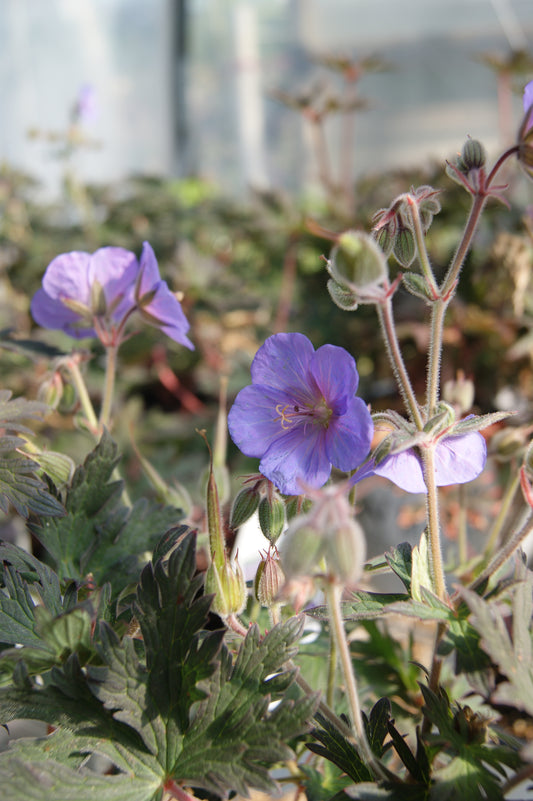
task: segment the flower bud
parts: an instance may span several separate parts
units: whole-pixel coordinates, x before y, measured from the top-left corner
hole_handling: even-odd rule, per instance
[[[393,247],[393,255],[402,267],[406,268],[409,267],[414,260],[416,255],[416,250],[414,236],[411,230],[406,226],[402,226],[396,234]]]
[[[425,277],[417,273],[411,272],[405,272],[402,277],[402,282],[405,288],[413,295],[427,301],[434,301],[434,298],[431,292],[431,290]]]
[[[244,608],[246,601],[246,586],[241,568],[238,562],[229,560],[225,557],[223,565],[219,568],[213,561],[208,567],[205,579],[205,593],[214,595],[212,611],[224,618],[233,614],[238,615]]]
[[[232,529],[237,529],[247,521],[254,513],[257,509],[259,503],[260,497],[259,493],[255,486],[242,488],[235,498],[231,509],[229,523]]]
[[[379,284],[387,275],[387,268],[386,257],[374,239],[364,232],[352,230],[344,233],[339,237],[337,245],[333,248],[328,266],[328,270],[333,279],[343,286],[356,290],[363,290]]]
[[[485,165],[486,161],[486,152],[484,147],[480,141],[469,138],[463,147],[461,155],[457,161],[457,167],[462,173],[467,174],[473,169],[479,169]]]
[[[281,567],[288,580],[300,576],[314,576],[323,554],[324,542],[324,534],[318,531],[315,522],[315,517],[313,513],[306,515],[301,515],[293,520],[286,532],[280,546]]]
[[[456,419],[455,411],[453,407],[444,401],[440,401],[437,405],[435,415],[427,421],[423,429],[426,434],[433,435],[437,435],[442,433],[452,425]]]
[[[444,383],[443,390],[443,397],[445,401],[455,407],[457,411],[457,415],[460,417],[469,412],[472,407],[474,401],[475,389],[473,381],[466,378],[463,371],[459,369],[456,379],[449,380]]]
[[[525,443],[525,438],[523,430],[511,428],[506,428],[496,432],[491,439],[491,451],[497,458],[503,461],[509,461],[517,456],[524,451]]]
[[[44,381],[41,385],[38,392],[38,400],[45,403],[53,409],[57,409],[61,401],[65,385],[59,372],[54,372],[51,377]]]
[[[258,567],[254,583],[255,597],[262,606],[270,607],[279,602],[278,596],[281,588],[284,584],[285,578],[279,560],[278,556],[273,554],[269,551],[264,559],[262,559]]]
[[[305,514],[309,512],[312,507],[312,501],[308,498],[301,496],[295,496],[288,499],[285,505],[287,520],[290,521],[299,514]]]
[[[325,546],[324,553],[326,560],[328,574],[332,575],[339,583],[348,585],[353,584],[361,577],[366,556],[366,544],[363,531],[359,523],[352,518],[348,518],[340,525],[332,531],[331,535],[325,538]]]
[[[265,497],[260,500],[258,507],[258,513],[260,528],[265,537],[274,545],[285,528],[286,522],[285,506],[282,499],[276,494],[272,494],[272,497]]]

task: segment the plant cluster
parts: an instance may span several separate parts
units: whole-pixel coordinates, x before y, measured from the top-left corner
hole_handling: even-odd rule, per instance
[[[524,91],[524,117],[515,142],[489,168],[483,146],[470,138],[446,172],[471,199],[467,220],[446,271],[435,270],[428,246],[435,217],[441,212],[441,192],[426,183],[403,191],[373,215],[370,233],[352,227],[335,235],[327,263],[329,298],[345,313],[374,309],[402,407],[372,410],[360,396],[358,364],[348,349],[329,343],[316,348],[305,334],[277,330],[259,347],[251,364],[251,384],[239,390],[227,415],[223,383],[213,448],[202,430],[209,453],[201,510],[193,506],[185,488],[169,484],[144,456],[140,461],[159,498],[132,498],[113,431],[122,414],[116,380],[122,356],[144,323],[191,351],[195,340],[180,298],[162,280],[153,247],[145,240],[140,257],[120,245],[54,255],[30,304],[35,323],[77,343],[72,350],[5,335],[9,348],[51,360],[41,403],[0,390],[0,507],[24,519],[33,549],[0,541],[0,720],[35,719],[48,725],[47,735],[14,740],[0,756],[0,777],[5,797],[64,800],[93,798],[155,801],[247,795],[254,787],[271,793],[283,782],[318,801],[356,799],[501,799],[533,777],[533,575],[520,548],[533,532],[533,455],[530,419],[514,424],[507,411],[475,412],[473,384],[462,376],[441,386],[445,324],[487,202],[506,201],[507,186],[496,180],[512,156],[531,178],[533,166],[533,85]],[[401,543],[366,561],[366,536],[358,518],[358,497],[378,477],[425,498],[424,525],[417,546]],[[469,547],[470,483],[484,474],[494,455],[506,461],[508,475],[498,513],[481,551]],[[404,360],[393,303],[401,289],[422,304],[429,318],[426,382],[420,393]],[[77,467],[65,453],[44,447],[36,427],[63,399],[70,386],[79,425],[94,444]],[[238,550],[229,548],[229,536],[255,516],[267,542],[253,581],[246,583]],[[258,472],[245,477],[230,504],[226,430],[247,458],[259,460]],[[458,552],[444,553],[444,517],[441,487],[458,487]],[[90,339],[106,357],[97,392],[87,384],[89,353],[79,346]],[[379,575],[395,581],[379,592],[371,582]],[[421,654],[418,634],[423,628],[431,641]]]

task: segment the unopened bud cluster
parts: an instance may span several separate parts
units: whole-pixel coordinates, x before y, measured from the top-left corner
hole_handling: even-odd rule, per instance
[[[362,528],[354,518],[352,508],[345,495],[337,491],[331,492],[325,489],[316,499],[310,512],[296,517],[290,524],[280,545],[281,564],[284,573],[288,580],[300,577],[312,577],[326,573],[331,578],[343,584],[353,584],[359,579],[362,573],[366,552],[366,545]]]

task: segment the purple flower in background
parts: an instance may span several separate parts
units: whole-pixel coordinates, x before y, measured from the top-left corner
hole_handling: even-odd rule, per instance
[[[157,261],[153,250],[148,242],[144,242],[140,262],[140,266],[135,291],[135,296],[138,310],[145,321],[159,328],[168,336],[177,342],[192,350],[194,346],[185,334],[190,327],[185,315],[177,298],[170,290],[166,282],[161,280]]]
[[[77,120],[83,123],[90,123],[95,121],[99,115],[98,103],[96,90],[92,84],[86,83],[80,87],[74,109],[74,114]]]
[[[92,254],[75,251],[57,256],[48,266],[43,277],[42,288],[35,293],[31,303],[31,312],[36,322],[45,328],[62,330],[69,335],[76,338],[102,336],[104,325],[120,321],[135,307],[133,292],[139,265],[134,254],[124,249],[116,247],[104,247]]]
[[[306,487],[319,488],[328,480],[333,465],[343,471],[352,470],[364,461],[368,454],[373,433],[373,421],[365,403],[355,396],[358,384],[358,375],[354,359],[345,349],[330,345],[321,346],[316,352],[308,338],[298,333],[271,335],[258,351],[251,366],[252,384],[240,391],[228,415],[229,431],[235,443],[245,455],[261,459],[259,469],[282,493],[290,495],[302,494]]]
[[[531,81],[525,87],[523,95],[523,102],[524,114],[527,115],[525,122],[523,125],[523,132],[525,136],[533,126],[533,81]]]
[[[435,452],[435,472],[437,486],[446,486],[466,483],[475,479],[483,471],[487,458],[486,439],[478,432],[469,432],[455,436],[442,437],[438,442]],[[427,489],[424,479],[422,461],[420,456],[414,447],[384,458],[377,466],[372,460],[357,472],[353,479],[353,484],[372,475],[378,475],[388,479],[404,490],[411,493],[426,493]]]

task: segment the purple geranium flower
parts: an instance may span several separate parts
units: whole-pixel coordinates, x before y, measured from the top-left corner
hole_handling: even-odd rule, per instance
[[[185,315],[177,298],[170,290],[166,282],[161,280],[157,261],[153,250],[148,242],[144,242],[140,262],[140,267],[135,292],[138,310],[145,321],[159,328],[166,334],[177,342],[192,350],[194,346],[185,334],[190,327]]]
[[[76,338],[92,337],[102,334],[98,321],[108,317],[112,321],[122,320],[134,307],[133,291],[139,267],[135,254],[119,247],[104,247],[92,254],[75,251],[57,256],[48,266],[43,277],[42,288],[35,293],[31,303],[31,312],[36,322],[45,328],[62,330],[69,335]]]
[[[483,471],[487,457],[487,451],[485,439],[479,432],[470,432],[460,435],[443,437],[439,440],[435,450],[435,473],[437,486],[445,486],[466,483],[475,479]],[[424,479],[422,461],[420,456],[414,447],[386,457],[376,466],[374,460],[370,461],[359,470],[352,479],[353,484],[373,474],[387,478],[403,490],[412,493],[428,493]]]
[[[344,348],[326,345],[315,351],[308,338],[298,333],[272,335],[258,351],[251,366],[252,383],[239,393],[229,413],[228,424],[231,437],[244,454],[261,459],[259,469],[283,494],[296,495],[305,491],[305,487],[319,488],[327,481],[333,466],[345,471],[352,470],[362,463],[368,454],[373,433],[373,421],[365,403],[355,396],[358,384],[358,375],[354,359]]]

